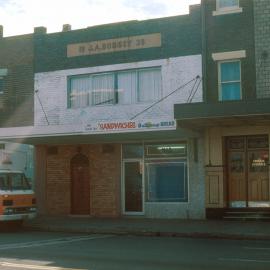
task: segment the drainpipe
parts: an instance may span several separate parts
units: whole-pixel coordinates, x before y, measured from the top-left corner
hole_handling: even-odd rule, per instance
[[[206,3],[206,0],[201,0],[201,37],[202,55],[202,72],[203,82],[202,80],[203,86],[203,102],[207,102],[207,94],[206,96],[207,90],[206,92],[207,85],[206,81],[207,75],[207,52],[206,47],[207,49],[206,42],[206,11],[205,7]]]

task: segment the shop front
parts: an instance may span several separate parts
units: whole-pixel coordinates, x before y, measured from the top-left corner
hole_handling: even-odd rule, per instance
[[[124,144],[122,147],[122,213],[125,215],[150,215],[154,208],[159,209],[160,216],[167,215],[163,211],[162,206],[166,205],[171,207],[170,211],[177,211],[177,208],[181,208],[181,204],[188,203],[188,176],[187,153],[187,142],[159,143],[150,143],[140,144]]]

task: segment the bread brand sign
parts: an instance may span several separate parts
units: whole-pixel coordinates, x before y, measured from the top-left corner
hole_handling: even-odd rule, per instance
[[[111,121],[105,122],[90,123],[86,125],[84,130],[85,132],[94,133],[102,133],[123,132],[138,132],[156,130],[172,130],[176,129],[176,124],[175,120],[169,119],[165,119],[163,120],[152,120],[132,121],[134,120],[128,121]]]

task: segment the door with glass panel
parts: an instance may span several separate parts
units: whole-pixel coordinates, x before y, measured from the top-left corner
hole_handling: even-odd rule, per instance
[[[258,137],[252,137],[248,138],[247,144],[248,172],[248,188],[249,206],[251,207],[266,206],[270,206],[269,199],[269,159],[268,138],[265,136]]]
[[[228,191],[229,205],[232,207],[255,207],[270,206],[269,197],[269,175],[268,162],[269,158],[268,137],[266,136],[245,136],[241,137],[232,137],[227,139],[227,165],[228,187]]]
[[[122,144],[122,159],[123,157],[122,166],[122,210],[124,214],[139,214],[137,215],[143,214],[144,210],[144,205],[143,192],[144,188],[143,177],[143,145],[134,143],[135,144]]]
[[[134,214],[138,214],[143,213],[143,184],[142,161],[138,160],[131,160],[127,161],[124,161],[124,184],[124,213]]]

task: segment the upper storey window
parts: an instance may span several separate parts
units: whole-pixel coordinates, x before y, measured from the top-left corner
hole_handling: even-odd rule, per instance
[[[152,68],[121,71],[105,73],[83,75],[77,76],[73,76],[69,78],[68,101],[68,108],[79,108],[91,106],[122,104],[129,104],[149,102],[155,101],[161,98],[162,87],[161,78],[161,68]]]
[[[239,6],[239,0],[217,0],[218,8],[219,9],[223,9],[230,8],[230,9],[234,8],[238,8]]]
[[[213,12],[213,16],[222,15],[234,13],[238,13],[242,12],[242,8],[240,7],[239,6],[239,0],[216,0],[216,11]]]
[[[212,53],[213,60],[217,62],[218,70],[218,83],[219,97],[219,101],[240,100],[242,99],[242,92],[241,63],[241,59],[246,57],[246,50],[239,50],[241,51],[236,51],[222,52]]]
[[[235,100],[239,100],[242,98],[241,89],[241,62],[238,60],[233,60],[231,61],[219,62],[219,99],[222,101]]]
[[[7,69],[0,69],[0,94],[3,94],[4,93],[5,83],[5,79],[7,75],[7,71],[8,73]]]
[[[4,78],[2,77],[0,77],[0,94],[3,94],[4,92]]]

